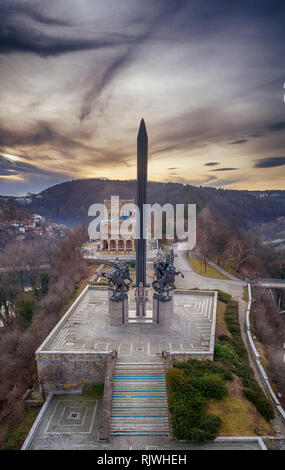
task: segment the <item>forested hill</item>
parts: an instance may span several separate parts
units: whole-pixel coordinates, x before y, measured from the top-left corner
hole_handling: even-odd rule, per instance
[[[198,211],[207,207],[222,217],[226,217],[230,222],[236,224],[241,228],[248,228],[263,222],[268,222],[285,215],[285,191],[261,191],[255,192],[218,189],[207,187],[199,187],[174,183],[168,183],[148,182],[148,203],[157,202],[161,204],[167,203],[196,203]],[[10,201],[22,206],[27,210],[47,217],[58,223],[62,223],[71,227],[81,221],[87,222],[91,218],[88,218],[88,208],[94,203],[101,203],[112,195],[117,195],[123,199],[131,199],[136,197],[136,180],[125,181],[100,179],[83,179],[70,181],[52,186],[38,194],[32,194],[25,198],[9,198]]]

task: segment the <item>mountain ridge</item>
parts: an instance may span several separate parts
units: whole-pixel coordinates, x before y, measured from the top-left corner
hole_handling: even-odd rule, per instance
[[[213,211],[221,218],[227,217],[230,222],[246,229],[258,224],[270,221],[285,216],[285,191],[281,190],[250,191],[244,190],[236,190],[197,186],[172,182],[168,183],[148,181],[148,203],[195,204],[198,212],[206,207]],[[103,178],[91,178],[89,179],[75,179],[54,185],[36,194],[29,193],[26,197],[6,196],[0,196],[0,200],[9,201],[31,212],[38,213],[55,221],[72,227],[80,222],[87,222],[91,220],[88,216],[88,208],[95,203],[103,203],[105,199],[110,199],[111,195],[118,196],[122,199],[136,199],[136,180],[110,180]]]

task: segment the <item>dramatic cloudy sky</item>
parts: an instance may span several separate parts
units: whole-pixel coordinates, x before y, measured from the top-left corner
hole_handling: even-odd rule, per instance
[[[158,181],[174,181],[228,188],[247,189],[285,189],[285,123],[284,82],[285,4],[284,0],[53,0],[0,0],[1,29],[0,36],[0,194],[24,194],[29,191],[37,192],[55,183],[76,178],[100,177],[127,179],[136,177],[136,135],[141,116],[145,119],[149,137],[149,178]]]

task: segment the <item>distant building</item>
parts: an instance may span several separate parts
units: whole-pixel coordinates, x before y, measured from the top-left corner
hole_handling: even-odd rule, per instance
[[[101,221],[101,237],[99,240],[99,250],[102,252],[111,252],[134,253],[136,249],[136,242],[133,236],[135,232],[135,221],[134,200],[119,200],[119,210],[121,215],[119,221],[111,220],[111,200],[105,200],[104,204],[107,209],[108,216],[106,220]],[[125,211],[121,209],[126,205],[130,205],[130,209]],[[113,229],[113,233],[111,233],[111,228]],[[132,227],[131,231],[128,229]]]

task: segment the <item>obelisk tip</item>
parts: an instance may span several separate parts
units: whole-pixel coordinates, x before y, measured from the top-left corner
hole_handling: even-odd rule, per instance
[[[146,128],[144,119],[142,117],[139,128],[139,133],[138,131],[139,135],[141,133],[146,133]]]

